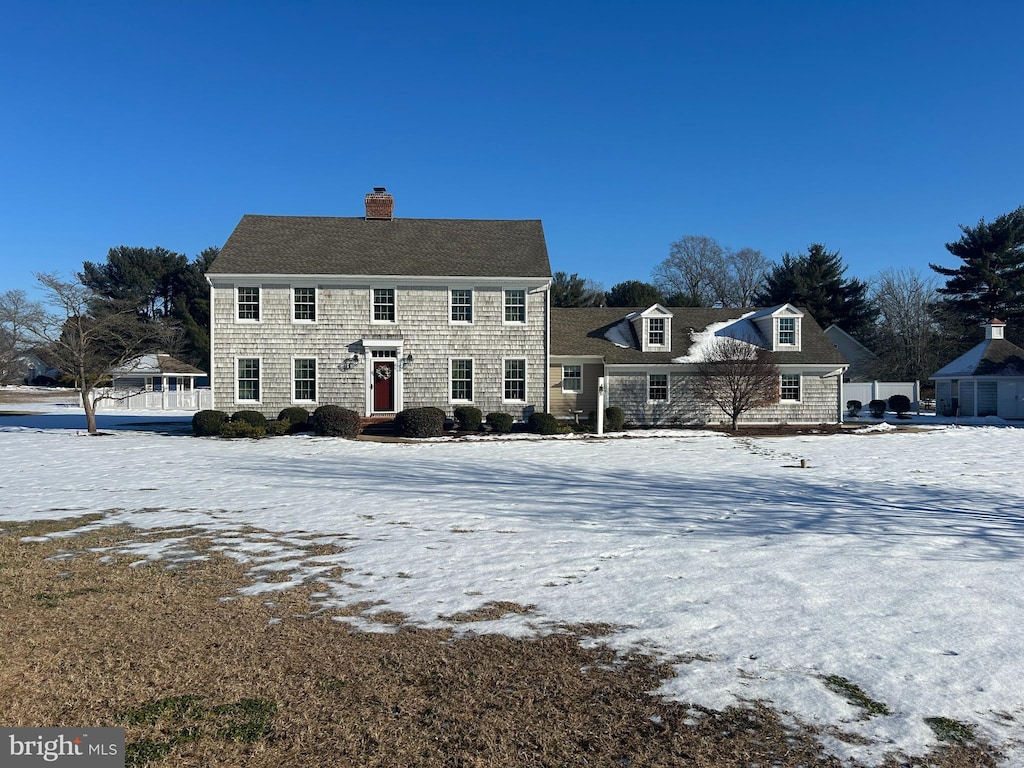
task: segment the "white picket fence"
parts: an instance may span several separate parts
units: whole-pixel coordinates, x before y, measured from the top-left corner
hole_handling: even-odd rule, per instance
[[[176,410],[195,411],[212,409],[213,405],[212,392],[208,387],[189,390],[174,390],[152,391],[122,390],[107,389],[102,391],[104,398],[101,402],[101,407],[105,410]]]
[[[860,401],[866,409],[870,400],[886,400],[893,395],[900,394],[907,396],[911,403],[911,411],[920,412],[920,382],[887,382],[873,381],[871,382],[843,383],[843,394],[844,404],[852,400]]]

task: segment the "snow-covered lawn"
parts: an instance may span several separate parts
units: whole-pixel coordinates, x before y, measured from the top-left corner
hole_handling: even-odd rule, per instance
[[[604,642],[673,659],[677,675],[659,693],[718,709],[745,700],[765,700],[802,721],[864,735],[870,747],[823,736],[837,753],[871,762],[890,749],[920,754],[937,742],[925,717],[949,717],[973,725],[978,736],[1001,746],[1011,762],[1024,763],[1024,588],[1024,490],[1019,467],[1024,431],[1010,426],[941,426],[911,434],[882,429],[866,434],[753,439],[689,432],[633,438],[380,443],[300,436],[235,442],[152,431],[156,424],[185,427],[187,414],[102,415],[106,437],[84,437],[80,408],[26,405],[41,416],[0,416],[0,519],[53,518],[107,512],[100,525],[123,523],[141,528],[182,527],[181,535],[137,545],[152,558],[181,556],[199,532],[215,547],[254,566],[254,590],[276,590],[307,578],[326,581],[325,609],[366,602],[425,626],[456,626],[462,631],[539,632],[559,625],[606,621],[620,628]],[[829,674],[846,678],[892,712],[871,718],[824,685]],[[495,601],[534,606],[532,612],[458,626],[445,618]],[[344,551],[317,555],[321,543],[334,543]],[[382,624],[347,617],[370,630]]]

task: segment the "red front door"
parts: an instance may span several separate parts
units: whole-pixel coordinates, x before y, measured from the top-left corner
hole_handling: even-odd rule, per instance
[[[391,360],[374,359],[373,364],[372,378],[373,386],[373,403],[375,412],[390,412],[394,410],[394,401],[395,387],[394,382],[395,362]]]

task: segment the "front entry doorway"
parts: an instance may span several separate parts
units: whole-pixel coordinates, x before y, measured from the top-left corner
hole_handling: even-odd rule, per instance
[[[370,374],[372,394],[372,410],[374,414],[385,414],[394,413],[396,408],[396,397],[397,351],[390,349],[377,349],[371,351],[371,367]]]

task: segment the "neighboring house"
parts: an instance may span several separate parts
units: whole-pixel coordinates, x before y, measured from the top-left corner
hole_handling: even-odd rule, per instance
[[[997,416],[1008,419],[1024,419],[1024,350],[1004,338],[1005,322],[993,318],[985,326],[985,340],[945,366],[931,376],[936,388],[936,413],[946,416]]]
[[[24,353],[15,359],[11,378],[21,383],[29,384],[39,377],[43,377],[55,380],[60,376],[59,370],[49,365],[34,353]]]
[[[112,385],[106,393],[110,402],[128,408],[187,410],[197,410],[210,404],[208,390],[200,390],[197,383],[205,380],[207,373],[164,353],[140,355],[111,371]]]
[[[842,378],[847,362],[810,315],[788,304],[760,310],[697,308],[667,308],[657,304],[647,308],[557,308],[552,310],[550,389],[551,413],[561,418],[588,416],[598,407],[598,377],[604,377],[606,407],[617,406],[624,410],[626,422],[641,425],[728,423],[728,417],[694,398],[694,387],[699,386],[693,362],[700,359],[701,349],[716,337],[733,337],[770,350],[779,371],[780,402],[743,414],[740,423],[836,423],[842,419]]]
[[[877,355],[854,337],[833,323],[823,331],[827,338],[833,343],[850,365],[844,376],[844,382],[868,382],[874,380],[869,371],[870,365],[877,359]]]
[[[450,413],[461,404],[472,405],[484,412],[501,411],[522,419],[533,410],[546,411],[548,299],[551,272],[541,221],[531,220],[394,219],[394,199],[382,187],[365,196],[366,217],[243,216],[206,274],[211,287],[211,378],[215,408],[226,412],[254,408],[273,418],[286,406],[299,405],[311,410],[324,403],[345,406],[367,417],[387,417],[411,406],[438,406]]]

